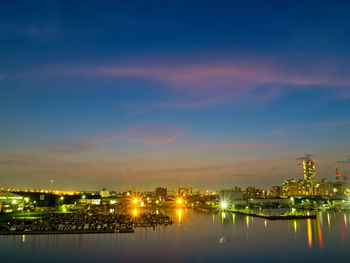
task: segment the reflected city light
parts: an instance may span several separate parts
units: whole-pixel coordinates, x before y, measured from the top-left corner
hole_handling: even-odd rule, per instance
[[[323,248],[323,239],[321,226],[320,221],[318,216],[317,219],[317,225],[318,235],[320,248]]]
[[[182,218],[182,209],[177,209],[178,224],[181,224]]]
[[[224,220],[226,216],[226,213],[225,212],[221,212],[221,221],[223,225],[224,221]]]
[[[331,225],[330,219],[330,216],[328,212],[327,215],[328,225],[329,229]]]
[[[340,219],[340,224],[342,239],[343,243],[345,240],[345,227],[344,216],[341,216]]]
[[[297,222],[295,219],[293,224],[294,226],[294,232],[297,233]]]
[[[307,226],[308,242],[309,248],[313,247],[312,246],[312,232],[311,219],[307,219]]]

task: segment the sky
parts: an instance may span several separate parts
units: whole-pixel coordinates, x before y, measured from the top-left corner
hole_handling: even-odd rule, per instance
[[[189,186],[201,190],[251,186],[266,188],[281,184],[286,179],[303,177],[299,158],[308,157],[316,159],[317,179],[334,180],[336,163],[342,174],[350,169],[350,3],[346,1],[139,1],[0,1],[0,187],[23,188],[50,188],[50,180],[54,180],[53,188],[65,190],[98,190],[104,187],[118,191],[128,189],[151,190],[158,186],[167,186],[169,190],[182,186]]]

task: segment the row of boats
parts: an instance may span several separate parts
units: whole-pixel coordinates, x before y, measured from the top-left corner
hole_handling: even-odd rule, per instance
[[[168,215],[145,213],[135,216],[124,214],[108,214],[110,215],[85,213],[68,214],[57,213],[53,214],[48,214],[40,218],[19,220],[14,218],[9,221],[6,225],[1,225],[0,230],[0,234],[19,233],[38,233],[36,234],[45,233],[93,233],[134,232],[135,227],[151,227],[155,228],[158,225],[169,225],[173,223],[172,219]]]

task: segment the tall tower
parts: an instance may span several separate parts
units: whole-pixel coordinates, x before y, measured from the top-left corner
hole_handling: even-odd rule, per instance
[[[335,174],[336,180],[339,180],[340,175],[339,172],[338,165],[335,165]]]
[[[316,175],[315,160],[302,160],[303,166],[303,174],[304,180],[307,186],[313,188],[316,184]]]

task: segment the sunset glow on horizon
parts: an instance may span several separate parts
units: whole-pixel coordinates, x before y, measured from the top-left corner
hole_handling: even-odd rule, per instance
[[[87,1],[23,1],[19,9],[14,1],[4,1],[0,8],[0,187],[10,188],[65,190],[92,190],[106,188],[121,190],[137,189],[148,190],[164,184],[171,190],[183,185],[203,190],[214,190],[227,187],[257,185],[264,187],[279,186],[284,179],[302,178],[303,169],[300,160],[310,158],[315,160],[318,179],[335,179],[335,164],[341,176],[350,170],[350,44],[350,5],[323,1],[225,1],[220,4],[210,1],[178,1],[170,2],[156,1],[110,2],[103,5]]]

